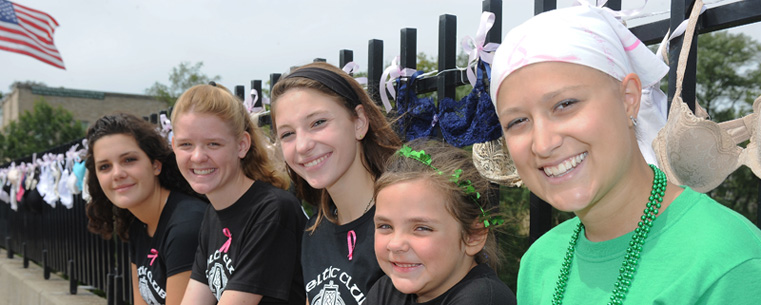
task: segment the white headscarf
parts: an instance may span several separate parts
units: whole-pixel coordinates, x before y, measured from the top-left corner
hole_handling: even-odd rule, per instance
[[[638,115],[639,147],[647,162],[658,165],[651,144],[659,129],[665,126],[667,97],[659,88],[659,83],[670,68],[654,54],[606,8],[600,8],[587,5],[582,5],[549,11],[535,16],[510,31],[496,52],[492,64],[492,77],[490,85],[490,92],[495,108],[500,85],[507,76],[514,71],[528,65],[543,62],[565,62],[584,65],[604,72],[621,81],[628,73],[636,73],[642,82],[643,92]]]

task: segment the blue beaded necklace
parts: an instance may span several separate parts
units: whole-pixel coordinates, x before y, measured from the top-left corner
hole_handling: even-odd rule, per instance
[[[652,189],[646,207],[628,247],[617,278],[612,295],[608,304],[622,304],[627,294],[632,283],[643,246],[653,224],[659,212],[665,193],[667,179],[664,173],[652,164],[650,166],[654,173],[654,177]],[[569,273],[579,235],[584,226],[580,221],[572,234],[571,241],[563,261],[558,278],[552,300],[552,305],[561,305],[566,287]]]

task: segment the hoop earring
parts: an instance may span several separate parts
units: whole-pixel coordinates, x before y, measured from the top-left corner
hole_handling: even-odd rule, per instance
[[[632,116],[630,116],[630,118],[632,122],[634,127],[636,127],[638,123],[636,118],[635,118]]]

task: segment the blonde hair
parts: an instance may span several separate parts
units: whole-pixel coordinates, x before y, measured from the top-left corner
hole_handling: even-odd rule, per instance
[[[468,152],[445,143],[439,141],[419,139],[406,144],[414,150],[423,150],[432,158],[429,166],[416,159],[406,157],[397,153],[388,158],[384,172],[375,184],[374,193],[374,199],[382,189],[397,183],[420,179],[426,181],[428,186],[433,187],[447,199],[443,205],[460,225],[462,241],[467,242],[468,236],[481,234],[486,230],[487,238],[484,246],[475,257],[476,263],[486,263],[497,270],[501,257],[494,230],[496,226],[492,225],[487,228],[483,226],[484,211],[493,217],[498,213],[499,207],[488,208],[488,201],[484,195],[477,199],[471,194],[466,194],[459,185],[450,181],[450,177],[456,170],[461,169],[459,181],[469,181],[476,191],[485,195],[490,183],[478,173]],[[434,170],[431,166],[437,167],[438,171]]]
[[[218,84],[212,85],[197,85],[190,88],[179,97],[172,112],[171,120],[174,124],[179,116],[190,112],[213,115],[219,118],[229,126],[236,138],[242,137],[244,133],[248,133],[251,139],[251,144],[247,153],[241,161],[241,166],[245,175],[251,179],[264,181],[283,189],[288,189],[290,182],[286,174],[278,170],[278,166],[268,157],[267,144],[269,140],[261,131],[257,124],[252,121],[241,101],[226,88]]]

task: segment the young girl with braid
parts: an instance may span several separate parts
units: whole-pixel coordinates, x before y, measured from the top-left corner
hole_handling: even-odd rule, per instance
[[[375,251],[378,262],[386,274],[370,291],[366,305],[383,304],[478,304],[489,305],[516,304],[515,295],[497,276],[495,271],[500,257],[494,232],[503,222],[496,212],[497,208],[489,209],[485,195],[481,196],[488,186],[488,182],[478,174],[468,153],[445,143],[433,141],[416,140],[400,149],[396,154],[389,158],[384,174],[375,182],[376,211],[375,216]]]

